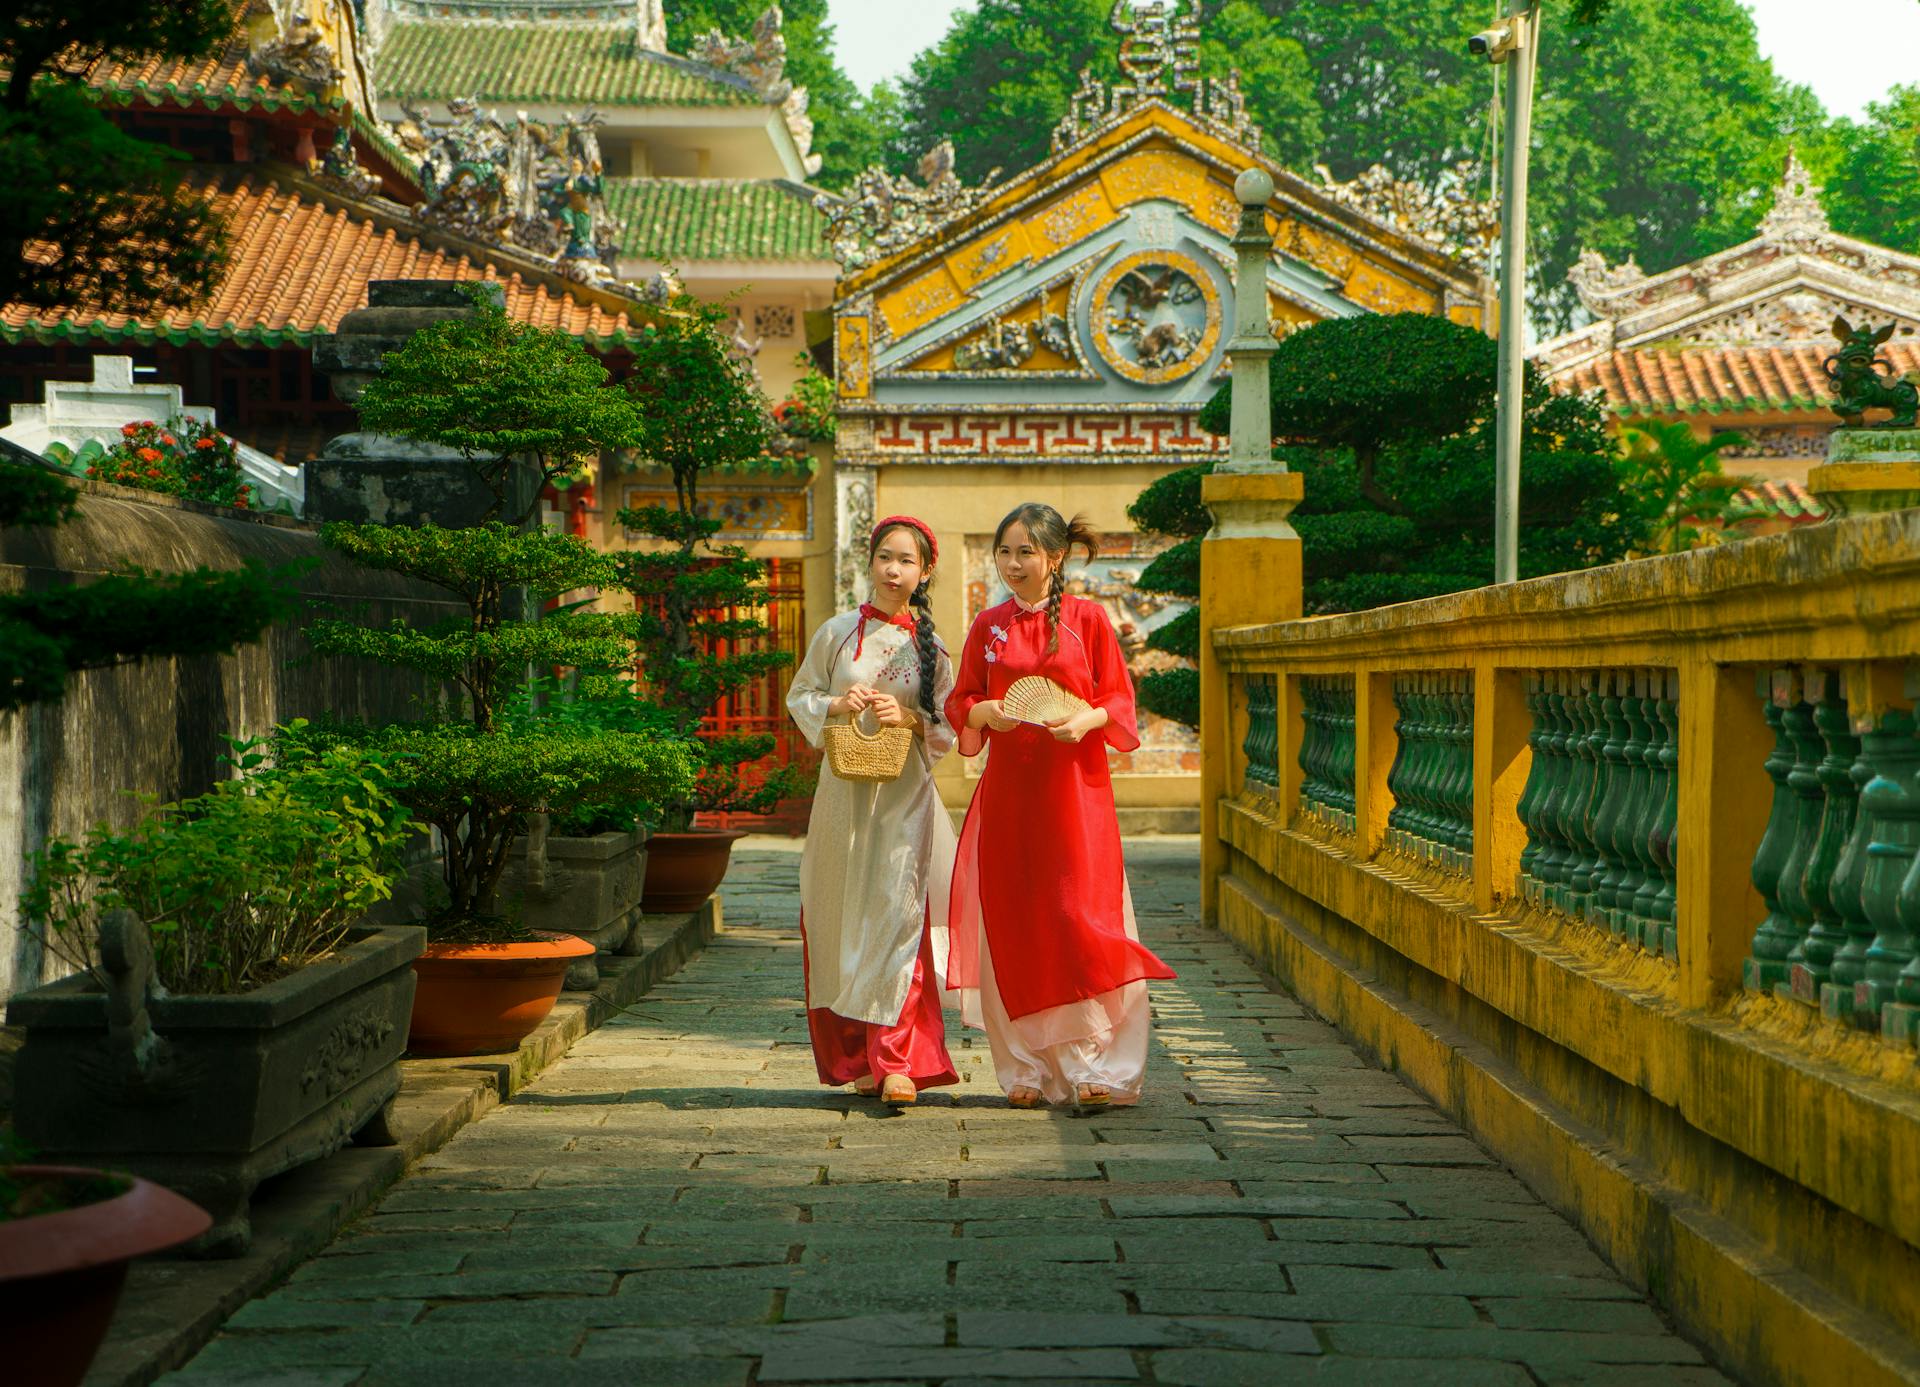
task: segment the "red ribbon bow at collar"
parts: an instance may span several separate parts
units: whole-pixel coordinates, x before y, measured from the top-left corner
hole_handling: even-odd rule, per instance
[[[863,648],[865,627],[869,619],[884,625],[897,626],[910,631],[917,630],[917,622],[910,610],[904,608],[897,614],[890,616],[883,610],[869,603],[862,603],[859,609],[860,619],[856,634],[856,645],[855,660],[859,659]]]

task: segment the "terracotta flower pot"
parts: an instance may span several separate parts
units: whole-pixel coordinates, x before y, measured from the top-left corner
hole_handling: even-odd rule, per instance
[[[413,965],[418,981],[408,1041],[409,1053],[426,1056],[472,1055],[511,1051],[540,1024],[553,1007],[571,961],[594,954],[594,945],[575,936],[554,934],[529,942],[497,944],[430,944]]]
[[[110,1325],[131,1258],[182,1244],[205,1233],[213,1221],[209,1214],[172,1191],[142,1179],[131,1177],[132,1187],[116,1197],[71,1209],[0,1222],[0,1342],[6,1345],[7,1380],[47,1387],[69,1387],[82,1381]],[[100,1171],[82,1167],[14,1166],[14,1174],[98,1179]]]
[[[728,869],[732,845],[746,834],[730,830],[711,830],[682,833],[655,833],[650,841],[642,908],[645,914],[686,914],[700,909],[722,882]]]

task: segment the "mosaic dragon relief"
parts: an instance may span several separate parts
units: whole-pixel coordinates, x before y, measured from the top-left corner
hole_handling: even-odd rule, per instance
[[[1145,103],[1187,97],[1193,118],[1215,133],[1252,151],[1261,148],[1261,128],[1248,116],[1237,70],[1221,79],[1199,75],[1199,47],[1205,19],[1198,9],[1186,9],[1179,0],[1116,0],[1109,14],[1109,25],[1121,38],[1116,61],[1126,80],[1111,84],[1095,76],[1091,66],[1083,69],[1067,113],[1053,132],[1052,147],[1055,154],[1076,147]]]
[[[1049,311],[1036,320],[1006,321],[991,315],[980,334],[960,344],[954,351],[954,366],[960,371],[1015,370],[1023,367],[1041,348],[1072,363],[1076,359],[1071,328],[1065,315]]]
[[[810,152],[815,126],[809,114],[810,100],[808,89],[794,84],[785,74],[787,51],[783,30],[783,12],[777,3],[763,12],[755,22],[750,37],[734,39],[713,28],[695,40],[690,56],[697,61],[745,79],[763,101],[780,108],[784,120],[799,149],[807,176],[819,173],[823,157]],[[663,49],[665,18],[660,19]],[[648,0],[642,0],[643,12]]]
[[[1218,338],[1222,322],[1222,303],[1211,277],[1196,261],[1176,252],[1154,250],[1132,253],[1105,272],[1093,290],[1094,345],[1107,364],[1127,379],[1148,384],[1166,383],[1189,375],[1205,362]]]
[[[1441,174],[1432,185],[1399,178],[1384,166],[1376,164],[1346,182],[1337,181],[1326,166],[1316,166],[1325,194],[1460,263],[1483,263],[1499,232],[1499,203],[1478,196],[1475,190],[1484,182],[1484,171],[1474,161],[1460,161]]]
[[[890,174],[877,164],[857,175],[844,195],[819,194],[814,205],[827,218],[827,238],[831,253],[847,272],[857,271],[915,243],[985,202],[1000,171],[996,167],[980,187],[966,187],[954,172],[955,156],[951,140],[943,140],[923,155],[916,168],[918,180]]]

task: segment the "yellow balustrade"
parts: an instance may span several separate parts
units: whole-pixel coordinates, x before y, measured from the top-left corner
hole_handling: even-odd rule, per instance
[[[1561,1208],[1737,1371],[1767,1382],[1920,1381],[1920,1070],[1910,1038],[1920,1007],[1877,1030],[1920,910],[1920,867],[1908,907],[1897,888],[1920,832],[1920,786],[1912,786],[1910,663],[1920,657],[1920,509],[1847,518],[1797,533],[1342,616],[1228,625],[1247,588],[1203,595],[1209,661],[1221,688],[1204,734],[1213,916],[1264,966],[1434,1098]],[[1231,570],[1223,549],[1202,579]]]

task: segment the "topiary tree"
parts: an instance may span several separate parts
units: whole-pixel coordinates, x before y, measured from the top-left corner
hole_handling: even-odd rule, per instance
[[[1142,572],[1136,584],[1143,591],[1168,595],[1197,603],[1200,595],[1200,545],[1213,522],[1201,499],[1201,479],[1214,469],[1210,462],[1181,469],[1155,481],[1128,508],[1128,516],[1141,531],[1178,538],[1179,542],[1155,558]],[[1139,705],[1158,715],[1193,727],[1199,723],[1199,685],[1197,668],[1191,665],[1147,672],[1136,681]],[[1189,661],[1198,661],[1201,635],[1198,605],[1154,630],[1147,638],[1147,647]]]
[[[533,668],[580,667],[600,670],[630,667],[646,623],[638,614],[598,612],[579,605],[533,619],[515,615],[538,604],[512,601],[517,593],[540,599],[615,582],[615,562],[575,536],[488,521],[463,530],[334,523],[322,529],[323,543],[366,566],[433,583],[456,595],[466,612],[438,624],[371,627],[343,618],[322,620],[310,632],[316,652],[366,657],[448,682],[456,693],[452,717],[335,733],[388,751],[405,770],[401,796],[415,815],[439,829],[448,906],[429,926],[436,939],[513,938],[518,928],[499,918],[497,891],[511,845],[529,814],[592,799],[676,804],[692,787],[691,749],[677,738],[550,720],[502,720]],[[371,418],[363,402],[363,421],[384,431],[459,448],[494,493],[496,513],[506,506],[518,459],[529,456],[545,475],[604,450],[633,446],[639,436],[636,413],[625,392],[607,383],[607,371],[567,334],[513,324],[483,302],[473,319],[434,323],[389,356]]]
[[[1305,610],[1311,614],[1351,611],[1476,587],[1492,582],[1497,345],[1474,330],[1424,315],[1401,314],[1327,321],[1293,333],[1281,342],[1272,367],[1273,429],[1288,466],[1304,475],[1306,496],[1292,518],[1303,544]],[[1558,394],[1529,366],[1524,397],[1520,571],[1525,578],[1627,558],[1645,531],[1644,515],[1623,493],[1618,457],[1599,406],[1591,400]],[[1202,411],[1201,426],[1224,434],[1231,413],[1227,386]]]
[[[766,604],[765,566],[738,547],[712,542],[723,523],[707,516],[699,501],[700,478],[711,469],[752,463],[766,455],[772,419],[749,365],[734,355],[717,329],[721,313],[684,297],[634,350],[634,371],[627,383],[639,421],[637,454],[671,473],[677,505],[628,508],[618,514],[623,526],[661,542],[661,548],[618,555],[619,583],[639,600],[639,639],[646,685],[685,737],[700,736],[704,721],[727,695],[792,662],[790,653],[759,648],[769,630],[752,612]],[[782,800],[810,789],[810,776],[794,767],[754,771],[774,746],[774,738],[764,735],[703,735],[701,761],[693,792],[669,807],[663,827],[684,832],[699,812],[765,813]]]
[[[112,574],[82,585],[0,595],[0,713],[61,697],[72,674],[160,657],[225,654],[258,639],[270,625],[292,613],[291,572],[253,564],[221,572],[204,568],[178,575]],[[16,464],[0,464],[0,528],[59,525],[77,514],[77,491],[56,473]]]

